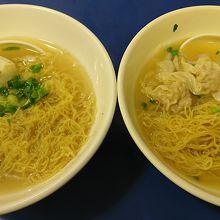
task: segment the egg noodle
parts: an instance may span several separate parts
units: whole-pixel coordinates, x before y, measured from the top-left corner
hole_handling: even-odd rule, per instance
[[[92,91],[81,75],[83,75],[76,66],[70,66],[73,70],[75,67],[75,73],[72,73],[64,61],[70,59],[68,56],[62,53],[52,54],[49,53],[39,58],[44,67],[40,73],[35,76],[40,79],[49,93],[42,101],[27,109],[19,109],[12,115],[6,115],[0,118],[0,181],[7,178],[16,178],[28,183],[34,183],[39,182],[52,176],[64,167],[68,162],[74,158],[88,138],[89,132],[94,121],[96,108],[95,103],[95,97]],[[24,61],[18,61],[18,66],[23,76],[27,75],[27,68],[28,62],[24,65]]]
[[[214,172],[220,169],[220,113],[212,113],[213,106],[220,107],[220,106],[217,102],[212,100],[192,107],[186,108],[178,114],[171,114],[166,112],[162,107],[158,107],[158,111],[142,111],[139,117],[142,124],[144,133],[150,145],[165,158],[171,161],[181,170],[188,175],[193,176],[198,176],[206,172]]]
[[[214,62],[206,55],[202,55],[193,63],[187,61],[177,54],[170,54],[166,55],[156,63],[153,67],[147,64],[142,73],[137,86],[137,116],[141,125],[144,137],[151,147],[176,168],[189,176],[199,176],[203,174],[220,175],[220,109],[219,90],[220,64]]]

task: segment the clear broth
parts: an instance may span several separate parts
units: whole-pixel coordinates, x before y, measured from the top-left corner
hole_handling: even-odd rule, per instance
[[[84,83],[82,85],[88,94],[94,94],[94,92],[92,84],[85,69],[81,65],[76,58],[71,55],[66,51],[62,49],[58,46],[46,41],[36,39],[22,38],[10,38],[9,40],[18,40],[31,43],[41,48],[46,52],[53,53],[55,52],[59,58],[60,62],[56,64],[57,69],[61,69],[65,68],[65,70],[74,75],[75,78]],[[15,192],[19,190],[28,189],[32,184],[25,182],[21,180],[15,176],[8,176],[0,178],[0,196],[9,193]],[[16,45],[9,43],[11,44],[5,45],[0,45],[0,55],[9,59],[16,63],[17,58],[25,57],[30,56],[40,56],[40,53],[31,49],[28,47],[22,47],[18,50],[3,50],[7,47],[12,47]]]
[[[141,125],[141,123],[138,117],[138,116],[142,110],[143,112],[143,107],[141,103],[144,101],[144,97],[142,93],[141,94],[140,84],[139,82],[143,81],[144,77],[148,74],[148,76],[147,76],[149,80],[156,80],[154,75],[153,72],[157,67],[157,63],[163,59],[167,53],[166,49],[171,46],[175,49],[179,48],[182,43],[186,39],[175,42],[171,44],[173,45],[160,46],[157,50],[153,52],[151,58],[147,61],[145,65],[141,71],[137,80],[137,82],[135,90],[135,105],[137,121],[139,122],[139,130],[141,134],[147,145],[151,147],[151,149],[164,164],[175,173],[181,177],[185,179],[191,183],[203,189],[216,195],[220,195],[220,169],[215,175],[208,173],[203,174],[198,177],[194,177],[185,175],[182,171],[177,168],[173,162],[161,156],[153,147],[149,145],[148,140]],[[205,45],[205,46],[206,47],[202,48],[201,44],[198,50],[194,49],[190,49],[192,50],[187,52],[192,54],[195,55],[195,51],[206,51],[209,46]],[[220,53],[218,57],[214,60],[217,62],[219,58],[219,61],[218,63],[220,63]],[[211,44],[211,48],[212,49],[208,48],[208,52],[210,50],[214,51],[212,46]],[[213,55],[216,56],[216,54]]]

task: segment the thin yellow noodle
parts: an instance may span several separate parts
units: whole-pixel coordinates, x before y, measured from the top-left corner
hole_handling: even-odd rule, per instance
[[[39,58],[38,62],[43,63],[44,68],[40,74],[36,74],[36,78],[41,79],[44,87],[49,91],[49,95],[33,106],[25,110],[20,109],[13,115],[6,115],[0,118],[0,178],[15,177],[27,183],[37,183],[50,177],[60,170],[70,161],[74,158],[88,138],[89,132],[94,121],[96,109],[94,93],[87,88],[87,84],[80,77],[68,72],[68,69],[58,69],[62,65],[60,55],[48,54]],[[18,65],[22,76],[30,75],[28,68],[24,68],[23,63]],[[30,64],[24,63],[27,67]]]
[[[220,169],[220,113],[212,113],[213,106],[214,107],[220,108],[219,103],[213,99],[210,99],[203,101],[202,100],[196,105],[189,108],[186,108],[177,114],[167,113],[161,106],[158,111],[154,110],[142,110],[139,114],[139,119],[142,125],[145,137],[150,146],[151,146],[164,157],[173,163],[179,169],[188,175],[193,176],[198,176],[206,172],[212,173],[219,169]]]

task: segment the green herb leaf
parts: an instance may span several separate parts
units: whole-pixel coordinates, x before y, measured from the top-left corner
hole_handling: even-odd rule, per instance
[[[33,99],[37,99],[39,96],[37,91],[35,89],[31,94],[31,98]]]
[[[7,99],[6,105],[0,105],[0,116],[4,116],[5,113],[11,113],[13,114],[19,108],[24,109],[28,108],[36,103],[45,96],[48,95],[48,91],[42,86],[38,80],[34,78],[30,78],[26,80],[22,79],[20,76],[16,76],[16,77],[8,81],[8,88],[6,87],[1,87],[0,90],[0,95],[1,93],[6,96],[8,96]],[[12,102],[15,98],[16,102]]]
[[[41,98],[48,95],[48,91],[44,88],[43,87],[39,87],[37,91],[38,92],[38,96],[41,100]]]
[[[5,115],[4,106],[2,105],[0,105],[0,117],[4,116]]]
[[[4,105],[6,106],[0,105],[0,117],[4,116],[6,112],[7,113],[15,113],[18,107],[17,106],[9,105]]]
[[[167,52],[171,53],[172,57],[180,55],[179,54],[179,50],[177,49],[173,49],[172,47],[168,47],[167,50]]]
[[[217,56],[220,52],[219,49],[217,52],[216,50],[216,54]]]
[[[193,176],[191,177],[197,181],[199,181],[199,177],[197,176]]]
[[[8,124],[11,126],[11,119],[7,119]]]
[[[5,113],[15,113],[18,107],[13,105],[6,105],[4,108]]]
[[[34,73],[39,73],[43,67],[43,65],[39,63],[39,64],[32,65],[30,68],[30,70]]]
[[[25,83],[26,82],[19,77],[21,76],[16,76],[15,78],[8,81],[7,83],[9,88],[14,89],[19,89],[24,87]]]
[[[29,98],[21,107],[21,109],[25,109],[29,108],[32,104]]]
[[[148,106],[146,102],[142,102],[141,104],[143,109],[146,110]]]
[[[173,28],[173,32],[175,32],[177,30],[178,26],[177,24],[174,24]]]
[[[9,94],[9,92],[7,88],[5,87],[0,87],[0,94],[4,96],[8,96]]]
[[[214,107],[211,109],[212,113],[216,113],[220,112],[220,108],[216,107]]]
[[[17,46],[8,46],[10,47],[6,47],[1,50],[5,51],[9,51],[18,50],[21,48]]]
[[[156,104],[157,102],[158,101],[154,99],[150,99],[150,101],[149,102],[153,104]]]

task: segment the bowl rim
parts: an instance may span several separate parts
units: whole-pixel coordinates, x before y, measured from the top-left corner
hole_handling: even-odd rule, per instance
[[[194,185],[178,175],[167,166],[155,155],[153,153],[142,139],[140,134],[137,132],[129,115],[129,113],[126,107],[125,96],[123,87],[126,76],[125,75],[126,63],[135,46],[144,33],[153,26],[160,22],[164,18],[172,16],[175,14],[177,14],[185,12],[207,10],[220,10],[220,6],[214,5],[199,5],[197,6],[193,6],[180,8],[166,13],[156,18],[148,23],[139,31],[137,33],[130,42],[127,47],[123,55],[120,63],[119,68],[117,79],[117,85],[118,101],[121,114],[127,129],[135,143],[139,149],[150,162],[165,176],[171,181],[184,190],[193,195],[207,202],[211,203],[215,205],[220,206],[220,197],[213,194],[209,193],[202,189]]]
[[[111,59],[106,49],[99,38],[85,25],[73,17],[55,9],[43,6],[30,4],[10,4],[0,4],[0,10],[5,9],[17,9],[15,10],[24,9],[29,9],[47,12],[56,16],[58,16],[73,23],[78,26],[80,30],[84,31],[88,36],[92,38],[93,42],[97,45],[97,50],[100,50],[103,55],[103,59],[105,59],[109,66],[109,78],[112,79],[107,82],[111,84],[111,90],[108,92],[111,97],[108,110],[104,113],[105,123],[101,129],[96,134],[95,140],[89,149],[89,150],[83,152],[78,159],[75,169],[70,170],[62,176],[62,179],[58,179],[54,182],[48,186],[37,191],[37,193],[30,195],[24,200],[20,199],[11,203],[11,204],[6,205],[2,209],[0,205],[0,215],[10,213],[28,206],[39,201],[44,198],[51,194],[60,188],[76,175],[90,160],[99,148],[101,145],[109,129],[112,122],[115,111],[117,99],[117,95],[116,78],[115,70]]]

